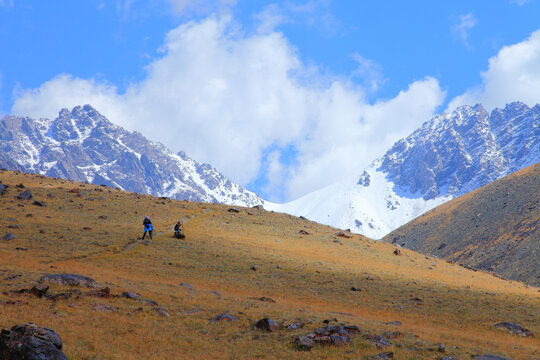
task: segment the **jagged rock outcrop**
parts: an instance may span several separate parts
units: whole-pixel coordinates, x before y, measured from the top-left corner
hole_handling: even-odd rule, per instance
[[[380,238],[402,225],[431,209],[458,196],[465,194],[511,173],[540,161],[540,104],[530,108],[521,102],[514,102],[501,109],[496,109],[489,113],[480,105],[459,107],[454,112],[437,115],[407,137],[396,142],[386,154],[372,163],[359,177],[331,185],[286,204],[266,204],[266,208],[304,217],[325,224],[359,233],[374,238]]]
[[[226,178],[209,165],[196,162],[182,152],[175,154],[159,143],[150,141],[138,132],[130,132],[114,124],[89,105],[75,107],[72,111],[63,108],[56,119],[32,119],[27,117],[7,116],[0,120],[0,168],[41,174],[49,176],[115,187],[130,191],[187,200],[225,203],[233,205],[248,206],[262,205],[263,201],[260,197]]]

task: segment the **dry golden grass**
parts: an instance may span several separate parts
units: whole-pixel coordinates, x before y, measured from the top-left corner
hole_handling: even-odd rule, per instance
[[[254,209],[241,209],[240,213],[229,213],[228,206],[167,200],[97,186],[0,171],[0,181],[10,186],[7,194],[0,198],[2,236],[8,232],[15,234],[15,240],[0,242],[0,326],[7,328],[20,323],[31,322],[54,329],[63,339],[69,359],[310,359],[314,358],[361,359],[380,352],[360,336],[354,336],[350,347],[316,347],[310,352],[294,351],[291,337],[322,326],[322,320],[336,318],[340,322],[359,325],[363,334],[377,334],[389,330],[405,333],[392,349],[396,359],[433,359],[443,355],[432,351],[407,349],[445,344],[448,355],[464,360],[475,354],[494,353],[514,359],[532,359],[540,357],[538,339],[522,338],[494,328],[494,324],[503,321],[516,322],[539,334],[540,300],[538,289],[470,270],[406,250],[399,257],[393,254],[394,246],[355,235],[351,238],[338,238],[341,244],[333,242],[337,230],[291,216]],[[103,286],[109,286],[114,295],[129,290],[157,302],[171,314],[170,318],[159,317],[151,307],[138,301],[119,298],[99,299],[85,296],[55,302],[11,291],[30,287],[43,273],[74,273],[92,277]],[[252,325],[264,316],[286,324],[300,318],[307,323],[304,329],[263,334]],[[142,235],[142,220],[146,214],[152,219],[156,232],[149,246],[140,244],[125,252],[124,247]],[[46,207],[33,206],[32,202],[13,199],[20,190],[13,187],[22,182]],[[172,239],[172,228],[178,219],[184,219],[187,240]],[[225,312],[235,314],[241,320],[229,323],[210,323],[209,319]],[[120,308],[118,313],[94,312],[91,307],[100,301]],[[276,303],[261,302],[252,297],[271,297]],[[403,322],[401,328],[383,324],[395,320]],[[8,300],[21,300],[21,305],[2,305]],[[49,291],[56,293],[66,289],[56,285]],[[361,286],[362,292],[349,291],[352,286]],[[414,296],[423,299],[422,306],[413,301]],[[77,187],[84,195],[69,193]],[[11,280],[2,280],[13,274],[21,276]],[[188,289],[179,283],[189,283],[194,289]],[[128,314],[140,306],[143,312]],[[249,270],[252,265],[258,265],[257,271]],[[19,229],[6,228],[18,223]],[[309,235],[298,234],[303,228]]]

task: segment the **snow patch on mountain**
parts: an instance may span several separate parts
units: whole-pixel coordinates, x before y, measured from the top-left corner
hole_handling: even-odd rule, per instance
[[[0,167],[67,179],[106,185],[136,192],[187,200],[224,203],[241,206],[253,206],[263,204],[263,199],[226,178],[209,165],[196,162],[184,153],[175,154],[160,143],[149,141],[137,132],[129,132],[114,124],[89,105],[75,107],[72,111],[62,108],[57,119],[32,119],[27,117],[7,116],[0,120]]]
[[[460,107],[454,112],[437,115],[406,138],[400,140],[383,156],[375,161],[357,178],[344,180],[285,204],[264,203],[266,208],[307,218],[325,224],[363,234],[369,237],[379,239],[391,231],[429,210],[456,197],[474,190],[510,173],[540,161],[540,105],[530,108],[518,101],[507,105],[504,109],[496,109],[489,115],[481,105]]]

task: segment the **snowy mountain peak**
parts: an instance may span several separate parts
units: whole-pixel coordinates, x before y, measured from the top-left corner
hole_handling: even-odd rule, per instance
[[[353,183],[345,182],[334,184],[286,204],[266,204],[271,209],[306,217],[312,220],[341,228],[347,228],[373,238],[380,238],[389,232],[432,208],[540,160],[540,106],[529,107],[521,102],[515,102],[507,105],[504,109],[495,109],[489,114],[482,105],[460,107],[451,113],[443,113],[426,122],[409,136],[396,142],[386,154],[372,163]]]
[[[127,131],[111,122],[90,105],[75,106],[72,110],[62,109],[55,120],[43,119],[35,120],[27,117],[7,116],[0,120],[0,167],[28,172],[44,174],[48,176],[102,184],[127,190],[180,199],[225,203],[233,205],[250,206],[262,204],[262,199],[226,178],[209,165],[199,163],[191,159],[184,153],[174,154],[159,142],[151,142],[139,133]]]

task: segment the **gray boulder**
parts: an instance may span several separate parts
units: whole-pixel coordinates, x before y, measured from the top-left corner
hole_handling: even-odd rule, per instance
[[[10,330],[2,329],[0,335],[0,358],[6,360],[68,360],[62,350],[63,345],[59,335],[52,330],[32,324],[14,325]]]

